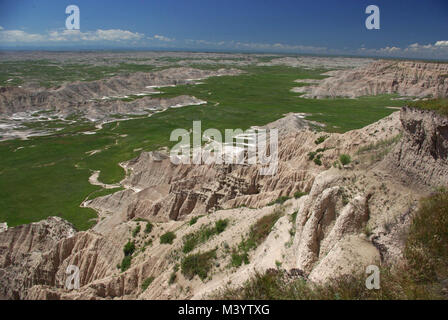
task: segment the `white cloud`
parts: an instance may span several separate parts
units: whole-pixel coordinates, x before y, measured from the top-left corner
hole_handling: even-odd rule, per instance
[[[444,40],[446,41],[437,41],[435,44],[435,46],[448,46],[448,40]]]
[[[242,42],[236,41],[222,41],[216,42],[203,40],[188,39],[184,41],[190,45],[198,46],[202,48],[207,47],[217,47],[229,49],[257,50],[261,50],[279,52],[294,52],[319,53],[323,53],[327,51],[327,48],[323,47],[310,46],[298,45],[293,45],[278,43],[273,44],[267,43]]]
[[[424,44],[414,43],[402,48],[393,46],[389,47],[389,46],[383,48],[377,49],[368,49],[364,47],[358,48],[358,53],[370,55],[387,56],[393,57],[416,58],[448,59],[448,41],[437,41],[433,44]]]
[[[39,34],[34,34],[25,32],[21,30],[4,30],[3,27],[0,31],[0,42],[26,43],[43,41],[45,37]]]
[[[106,30],[100,29],[94,31],[66,30],[55,30],[44,33],[31,33],[21,30],[6,30],[0,26],[0,45],[14,45],[29,44],[37,46],[44,46],[50,44],[62,44],[79,43],[83,44],[108,43],[124,43],[149,47],[155,43],[159,46],[170,48],[185,46],[195,49],[224,49],[273,52],[288,52],[318,54],[354,54],[389,57],[422,58],[448,59],[448,40],[442,40],[427,44],[414,43],[405,47],[389,46],[381,48],[368,48],[363,44],[359,49],[330,49],[325,47],[301,45],[295,45],[280,43],[263,43],[232,41],[212,41],[192,39],[178,40],[157,34],[152,37],[148,37],[141,33],[118,29],[110,29]]]
[[[151,39],[153,39],[165,42],[171,42],[175,40],[176,39],[166,37],[162,35],[153,35],[155,36]]]
[[[0,42],[9,43],[23,43],[46,42],[78,42],[82,41],[86,42],[103,41],[110,42],[139,40],[144,38],[144,34],[141,33],[118,29],[114,29],[104,30],[100,29],[93,31],[82,32],[78,30],[73,30],[51,31],[44,34],[36,34],[30,33],[20,30],[4,30],[3,27],[0,31]]]

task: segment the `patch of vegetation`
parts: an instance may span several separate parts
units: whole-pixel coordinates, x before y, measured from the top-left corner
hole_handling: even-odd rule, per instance
[[[231,265],[233,267],[238,267],[242,265],[243,263],[245,264],[249,264],[249,256],[248,252],[247,252],[240,250],[233,248],[235,249],[232,249],[230,266]]]
[[[347,165],[351,162],[351,158],[350,155],[345,154],[341,154],[339,158],[339,162],[340,161],[342,165]]]
[[[136,247],[134,242],[129,240],[124,247],[123,250],[125,256],[124,257],[122,260],[121,264],[119,266],[121,271],[123,272],[127,270],[131,265],[132,255],[135,251]]]
[[[128,270],[131,265],[131,263],[132,257],[130,256],[125,256],[122,260],[120,267],[120,270],[123,272],[127,270]]]
[[[375,162],[381,160],[390,152],[392,148],[397,142],[401,140],[402,134],[400,133],[395,136],[388,139],[383,139],[375,143],[372,143],[368,145],[360,147],[356,153],[357,155],[361,155],[367,153],[372,153],[371,157],[371,161]]]
[[[294,198],[297,199],[301,198],[301,197],[306,195],[309,193],[305,192],[298,191],[294,193]]]
[[[150,65],[129,63],[122,63],[114,65],[109,65],[97,66],[89,64],[57,63],[47,60],[25,60],[21,61],[9,61],[0,63],[0,67],[2,71],[0,78],[0,85],[6,86],[17,85],[24,83],[33,83],[48,88],[58,86],[65,82],[82,81],[91,81],[108,78],[114,75],[142,71],[151,71],[156,68]]]
[[[228,220],[227,219],[221,220],[216,221],[214,227],[206,226],[202,226],[197,232],[188,234],[183,238],[184,244],[182,249],[184,253],[188,253],[192,251],[197,245],[205,242],[213,236],[222,233],[228,225]]]
[[[362,272],[348,275],[321,285],[317,284],[310,285],[303,277],[293,281],[287,281],[283,271],[277,270],[268,270],[265,274],[258,273],[240,287],[234,288],[227,287],[216,294],[213,298],[237,300],[361,300],[369,299],[376,300],[389,300],[448,299],[446,291],[447,287],[444,281],[448,276],[448,191],[441,191],[421,201],[420,207],[413,218],[406,241],[404,254],[405,260],[403,266],[396,267],[392,270],[387,267],[380,269],[381,279],[380,290],[368,290],[365,285],[366,275]]]
[[[126,244],[123,249],[125,256],[130,256],[134,253],[135,249],[135,243],[132,241],[131,243],[130,239]]]
[[[190,227],[191,226],[195,224],[199,219],[199,218],[203,216],[197,216],[192,218],[191,218],[189,222]]]
[[[122,187],[117,187],[119,188],[106,189],[106,188],[96,191],[92,192],[87,198],[86,200],[91,200],[96,198],[101,197],[108,195],[124,190],[124,188]]]
[[[145,232],[147,234],[148,234],[152,231],[153,227],[153,224],[152,223],[148,221],[145,227],[144,233]]]
[[[311,152],[308,153],[308,160],[310,161],[314,161],[315,164],[320,166],[322,163],[321,158],[323,155],[322,153],[318,153],[321,151],[325,151],[325,149],[318,149],[318,150]]]
[[[138,223],[136,227],[132,232],[132,236],[135,237],[140,233],[141,229],[140,223],[139,225]]]
[[[282,204],[286,201],[292,198],[288,196],[282,196],[273,201],[267,204],[269,205],[267,206],[271,206],[277,204]]]
[[[341,187],[339,191],[342,199],[342,203],[345,207],[350,201],[350,199],[346,189],[343,187]]]
[[[404,254],[408,263],[412,277],[419,283],[426,283],[432,285],[436,285],[439,279],[448,279],[448,191],[441,191],[423,200],[418,213],[413,219]]]
[[[146,290],[149,286],[154,280],[155,279],[152,275],[151,277],[146,278],[143,282],[141,286],[142,287],[142,291],[146,291]]]
[[[314,141],[316,145],[318,145],[324,142],[329,136],[328,135],[324,135],[319,137]]]
[[[170,285],[174,283],[176,280],[177,276],[175,272],[172,272],[170,275],[170,277],[168,282]]]
[[[184,276],[190,280],[197,274],[201,280],[204,280],[207,276],[213,265],[213,261],[216,257],[216,249],[212,250],[202,253],[198,253],[186,256],[181,263],[181,271]]]
[[[163,244],[172,244],[173,240],[177,237],[176,236],[174,232],[167,232],[161,236],[160,239],[160,243]]]
[[[314,152],[309,152],[308,155],[308,160],[311,161],[314,159],[317,153],[318,152],[312,151]]]
[[[322,165],[322,161],[321,160],[322,154],[317,154],[317,156],[313,159],[315,160],[313,160],[316,165],[320,166]]]
[[[332,149],[330,148],[327,147],[323,148],[319,148],[315,151],[318,153],[325,152],[327,150]]]
[[[401,133],[391,138],[379,140],[378,142],[369,144],[369,145],[364,146],[360,147],[356,153],[357,154],[361,154],[378,150],[393,145],[399,141],[401,140],[402,135]]]
[[[272,230],[273,227],[283,213],[281,210],[275,210],[274,212],[259,219],[250,229],[248,236],[241,241],[236,248],[232,248],[231,262],[231,266],[236,267],[241,266],[243,262],[248,265],[249,261],[249,252],[257,247],[264,241]]]
[[[446,116],[448,116],[448,98],[441,98],[439,99],[434,99],[418,101],[409,103],[409,106],[421,109],[427,110],[431,110],[435,111],[440,114]]]
[[[292,245],[294,238],[294,237],[296,233],[296,222],[298,211],[295,211],[290,217],[290,221],[292,225],[292,227],[289,231],[290,235],[290,240],[285,244],[288,248],[289,247]]]

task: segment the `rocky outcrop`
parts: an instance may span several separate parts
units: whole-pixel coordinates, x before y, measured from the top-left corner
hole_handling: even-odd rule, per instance
[[[76,232],[72,225],[63,219],[56,217],[51,217],[40,222],[11,228],[4,232],[0,233],[0,295],[11,298],[22,298],[28,288],[34,283],[44,283],[50,285],[55,285],[55,269],[50,269],[40,268],[40,264],[43,260],[43,257],[57,245],[60,240],[73,238]]]
[[[348,97],[353,98],[361,96],[384,94],[392,94],[396,93],[402,96],[415,97],[444,97],[448,96],[448,65],[443,63],[434,63],[407,61],[389,61],[381,60],[372,63],[366,66],[362,66],[354,69],[333,71],[326,73],[329,77],[323,80],[316,85],[297,87],[291,90],[300,93],[305,93],[300,97],[313,98],[340,97]]]
[[[65,84],[60,87],[37,91],[14,87],[0,87],[0,115],[11,115],[15,113],[33,110],[54,110],[63,114],[67,115],[77,111],[85,113],[91,113],[90,117],[94,118],[95,114],[105,115],[104,108],[110,113],[129,113],[141,112],[159,104],[161,100],[147,97],[141,101],[135,101],[129,105],[119,99],[131,95],[156,93],[154,87],[173,86],[183,84],[192,84],[196,80],[203,79],[213,76],[236,75],[242,72],[235,69],[221,69],[214,71],[182,67],[180,68],[172,68],[149,73],[138,72],[126,75],[112,77],[108,79],[86,82],[77,82]],[[183,101],[193,104],[198,103],[197,98],[196,101]]]
[[[401,109],[400,118],[403,130],[403,136],[398,146],[388,156],[382,164],[385,168],[397,175],[406,183],[412,184],[421,187],[440,187],[448,185],[448,117],[441,115],[434,111],[418,109],[418,108],[405,107]]]
[[[298,209],[298,213],[296,225],[296,233],[294,241],[296,249],[296,254],[297,260],[296,267],[308,274],[315,268],[316,262],[329,255],[336,245],[344,238],[350,235],[359,233],[369,218],[369,212],[368,203],[369,195],[356,195],[351,202],[345,205],[342,202],[340,185],[342,185],[341,176],[324,172],[324,173],[318,176],[309,195]]]
[[[363,66],[374,61],[373,59],[363,58],[330,57],[301,56],[297,57],[287,57],[275,58],[268,62],[261,62],[257,65],[264,66],[285,66],[301,68],[309,69],[322,68],[334,69],[347,68],[351,68]]]
[[[277,175],[261,177],[258,165],[174,165],[164,152],[144,152],[138,157],[121,165],[129,172],[121,184],[126,190],[85,202],[89,206],[98,210],[101,219],[90,231],[75,232],[71,225],[58,218],[50,218],[42,222],[8,229],[0,234],[0,253],[1,295],[10,299],[166,299],[201,298],[228,284],[239,286],[256,271],[264,271],[281,266],[315,282],[325,282],[340,276],[365,271],[365,266],[396,263],[402,251],[401,235],[408,225],[417,201],[426,190],[409,182],[418,181],[428,187],[447,180],[446,145],[446,118],[427,111],[406,108],[366,127],[341,134],[328,133],[326,140],[317,146],[314,140],[323,135],[302,126],[302,119],[290,116],[276,124],[290,127],[291,132],[284,132],[279,142],[279,162]],[[182,252],[184,237],[214,224],[218,219],[228,219],[228,226],[225,231],[197,245],[191,253],[217,250],[209,280],[203,281],[197,278],[185,277],[178,270],[175,284],[168,282],[174,267],[184,256]],[[250,263],[229,271],[232,248],[236,248],[258,220],[273,213],[281,215],[264,241],[248,254]],[[70,264],[80,268],[80,290],[65,290],[66,270]],[[130,268],[122,272],[116,268],[124,256],[123,247],[130,238],[135,242],[136,248]],[[383,146],[385,139],[397,137],[401,131],[401,140],[394,139],[388,155],[363,162],[371,154],[379,153],[375,146]],[[346,167],[332,165],[342,153],[351,154],[353,161]],[[160,235],[172,230],[177,235],[171,245],[160,243]],[[308,152],[322,149],[321,166],[308,159]],[[280,196],[291,196],[284,204],[266,205]],[[146,290],[142,290],[142,282],[150,277],[155,278]],[[297,190],[309,193],[297,199],[291,197]],[[149,220],[154,228],[148,235],[144,230]],[[187,224],[191,216],[201,217],[194,225]],[[359,154],[359,148],[367,146],[370,154]]]

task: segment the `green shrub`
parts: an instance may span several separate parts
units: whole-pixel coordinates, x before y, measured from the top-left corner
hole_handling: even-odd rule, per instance
[[[191,226],[195,224],[198,220],[200,217],[201,216],[197,216],[192,218],[191,218],[189,222],[190,227]]]
[[[241,252],[241,253],[237,250],[235,248],[232,252],[231,257],[231,266],[234,267],[240,267],[244,261],[245,264],[249,264],[249,257],[247,252]]]
[[[144,232],[147,234],[148,234],[152,231],[153,227],[153,226],[151,222],[147,222],[147,224],[146,224]]]
[[[194,235],[195,234],[189,234],[184,237],[183,252],[186,253],[191,252],[195,248],[199,241],[197,236],[196,238]]]
[[[199,276],[202,281],[207,277],[208,273],[212,267],[213,261],[216,257],[216,250],[212,250],[202,253],[198,253],[187,256],[182,260],[181,265],[181,271],[187,279],[191,280],[195,275]]]
[[[142,291],[145,291],[154,280],[154,277],[153,276],[146,278],[143,282],[141,288],[142,286]]]
[[[308,155],[308,160],[311,161],[314,159],[317,153],[318,152],[309,152]]]
[[[168,282],[170,285],[174,283],[175,282],[177,277],[175,272],[172,272],[170,275],[169,281]]]
[[[167,232],[161,236],[160,239],[160,243],[163,244],[172,244],[173,240],[177,237],[176,236],[174,232]]]
[[[214,227],[206,226],[207,227],[202,226],[198,231],[194,233],[188,234],[183,238],[184,243],[183,248],[183,252],[186,253],[190,252],[199,244],[205,242],[213,236],[220,233],[224,231],[228,224],[228,220],[226,219],[224,220],[220,220],[216,221]]]
[[[345,154],[341,154],[339,158],[339,162],[340,161],[342,165],[348,165],[351,161],[351,157],[349,155]]]
[[[243,262],[248,265],[249,261],[249,251],[256,248],[260,244],[264,241],[271,231],[273,227],[284,212],[277,210],[272,213],[261,218],[255,224],[251,226],[248,236],[241,241],[236,248],[232,250],[231,262],[231,266],[235,267],[239,267]]]
[[[283,212],[277,210],[270,214],[265,216],[260,219],[251,227],[249,235],[249,243],[253,243],[257,246],[262,243],[269,234],[275,224],[281,216]]]
[[[324,152],[329,149],[331,148],[319,148],[315,151],[318,153]]]
[[[322,160],[321,162],[320,157],[316,158],[313,159],[315,160],[313,160],[316,165],[321,166],[322,164]]]
[[[123,249],[125,256],[130,256],[134,253],[135,249],[135,243],[132,241],[131,243],[130,239],[126,244]]]
[[[268,202],[268,206],[271,206],[275,204],[282,204],[286,201],[290,199],[290,197],[286,196],[282,196],[273,201],[269,203]]]
[[[142,227],[138,224],[134,230],[133,229],[132,236],[135,237],[140,233],[141,228]]]
[[[301,198],[301,197],[306,195],[309,193],[298,191],[294,193],[294,198],[297,199]]]
[[[295,224],[297,217],[298,211],[294,211],[296,212],[292,213],[291,217],[291,221],[294,225]]]
[[[121,271],[123,272],[127,270],[131,266],[131,262],[132,258],[131,256],[125,256],[122,260],[120,267]]]
[[[319,137],[314,141],[316,145],[323,143],[328,137],[328,135],[323,135],[325,136],[321,136]]]
[[[227,219],[223,220],[222,219],[217,221],[216,220],[215,225],[216,233],[219,234],[223,232],[226,228],[228,224],[228,220]]]

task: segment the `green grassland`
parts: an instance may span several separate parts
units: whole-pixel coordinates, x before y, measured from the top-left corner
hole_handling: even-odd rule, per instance
[[[410,106],[421,109],[426,110],[432,110],[442,115],[447,116],[448,116],[448,99],[446,98],[442,98],[438,99],[432,99],[424,101],[413,102],[409,104]]]
[[[104,66],[99,66],[84,64],[58,64],[45,60],[25,60],[23,61],[0,62],[0,86],[13,86],[22,84],[25,82],[38,84],[40,86],[49,88],[60,85],[65,82],[82,81],[92,81],[110,77],[119,74],[137,72],[137,71],[148,72],[155,70],[155,66],[131,63],[121,63],[116,65]]]
[[[94,124],[81,120],[50,136],[31,138],[25,141],[19,140],[0,142],[0,221],[6,221],[11,226],[37,221],[53,215],[58,215],[72,222],[78,229],[83,230],[93,226],[96,215],[93,210],[79,207],[80,203],[89,195],[103,194],[100,187],[89,185],[88,178],[93,170],[101,170],[100,180],[105,183],[117,183],[124,177],[124,171],[117,163],[139,156],[133,149],[155,150],[163,146],[171,146],[177,142],[169,142],[170,132],[177,128],[191,129],[193,120],[202,120],[202,129],[215,128],[222,130],[229,128],[246,129],[254,125],[263,125],[280,118],[287,112],[304,112],[313,114],[308,118],[328,125],[325,130],[340,132],[360,128],[388,115],[394,111],[385,107],[404,105],[403,101],[391,100],[391,96],[379,96],[356,99],[301,99],[297,93],[290,92],[290,88],[301,85],[292,81],[296,79],[319,78],[323,70],[308,70],[285,67],[246,67],[244,75],[215,77],[204,80],[202,84],[163,88],[164,93],[156,96],[171,97],[186,94],[205,100],[208,104],[167,110],[152,116],[107,124],[94,135],[83,135],[82,131],[95,131]],[[103,151],[92,155],[87,152],[98,149]]]

